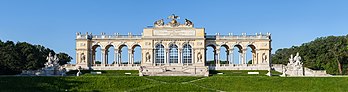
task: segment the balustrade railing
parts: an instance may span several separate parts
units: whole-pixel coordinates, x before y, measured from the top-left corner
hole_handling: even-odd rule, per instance
[[[263,35],[206,35],[205,37],[208,39],[270,39],[270,35],[265,35],[261,34]]]
[[[106,64],[104,65],[100,64],[93,64],[90,66],[95,67],[112,67],[125,66],[130,66],[131,67],[136,66],[140,66],[140,64]]]
[[[141,35],[91,35],[79,34],[81,35],[77,35],[76,38],[79,39],[113,39],[128,38],[140,38],[143,36]]]

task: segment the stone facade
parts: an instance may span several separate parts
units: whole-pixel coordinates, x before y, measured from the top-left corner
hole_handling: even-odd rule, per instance
[[[173,73],[178,75],[189,76],[193,75],[198,76],[207,76],[209,69],[214,70],[224,69],[237,70],[269,70],[271,47],[271,36],[269,33],[265,34],[257,33],[254,35],[247,35],[244,33],[241,35],[234,35],[230,33],[229,35],[221,35],[217,33],[216,35],[206,35],[204,28],[195,28],[190,20],[185,19],[185,24],[180,24],[177,20],[178,16],[172,15],[167,18],[171,19],[169,23],[165,24],[163,19],[156,21],[153,27],[144,28],[142,34],[143,35],[134,35],[130,33],[127,35],[120,35],[116,33],[112,35],[107,35],[104,33],[97,35],[89,33],[84,34],[78,33],[76,35],[76,65],[72,66],[80,66],[85,69],[104,70],[140,70],[141,74],[153,76],[160,75],[173,75]],[[209,46],[214,48],[214,58],[215,64],[206,64],[206,48]],[[220,48],[224,46],[227,50],[228,64],[220,64]],[[134,48],[138,46],[141,48],[141,64],[134,64]],[[126,64],[121,62],[121,50],[124,46],[128,47],[128,63]],[[95,52],[97,47],[101,47],[102,57],[101,64],[95,64]],[[239,64],[233,64],[233,48],[238,47],[239,55],[240,59]],[[114,47],[114,64],[108,64],[108,52],[110,47]],[[246,55],[247,47],[252,48],[252,64],[247,64]]]

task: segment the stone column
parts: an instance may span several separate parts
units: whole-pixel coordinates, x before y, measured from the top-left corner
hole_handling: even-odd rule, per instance
[[[118,60],[118,56],[119,52],[118,54],[118,49],[114,49],[114,64],[119,64]]]
[[[92,54],[92,64],[95,64],[96,58],[96,51],[94,50]]]
[[[165,60],[164,61],[165,65],[169,65],[170,64],[169,61],[169,49],[165,49]]]
[[[105,65],[109,64],[108,63],[108,52],[110,51],[106,50],[105,51]]]
[[[119,62],[119,64],[122,64],[122,50],[119,50],[118,58]]]
[[[178,48],[178,63],[181,64],[182,62],[182,58],[181,60],[182,56],[182,48]]]
[[[217,63],[217,53],[216,55],[217,52],[214,48],[214,52],[213,50],[214,54],[213,59],[215,63],[216,66]]]
[[[156,58],[155,53],[155,49],[152,49],[152,56],[151,54],[152,58],[151,57],[153,66],[156,66],[156,60],[155,62]]]
[[[257,64],[261,63],[259,61],[259,53],[257,51],[256,56],[256,60]]]
[[[220,64],[220,49],[217,49],[216,52],[217,55],[216,64]]]
[[[239,53],[238,57],[239,56],[238,58],[239,62],[238,60],[239,64],[243,64],[242,61],[243,51],[241,50],[238,51]]]
[[[243,58],[242,62],[244,63],[242,64],[247,64],[248,61],[246,61],[247,57],[246,56],[247,52],[246,54],[247,49],[243,49],[243,57],[241,58]]]
[[[229,52],[229,64],[234,64],[234,52],[233,54],[234,49],[230,49]]]
[[[229,64],[230,60],[230,55],[229,50],[226,49],[225,53],[226,51],[226,59],[225,64]]]
[[[86,58],[89,60],[87,61],[89,64],[90,67],[93,63],[93,58],[92,51],[91,51],[89,52],[88,53],[88,57],[90,58]]]
[[[192,53],[191,57],[192,59],[191,63],[194,64],[195,62],[196,55],[195,54],[195,49],[192,48]]]
[[[134,64],[134,51],[133,49],[131,55],[132,53],[132,58],[131,56],[132,60],[132,64]]]
[[[131,62],[132,53],[131,55],[132,51],[131,49],[128,49],[128,64],[131,64],[132,60]]]
[[[253,50],[252,55],[252,64],[257,64],[256,61],[256,54]]]
[[[106,59],[105,56],[106,58],[105,53],[105,49],[102,49],[101,52],[101,61],[100,61],[103,67],[104,65],[105,67],[106,62],[105,64],[106,60],[105,62]]]

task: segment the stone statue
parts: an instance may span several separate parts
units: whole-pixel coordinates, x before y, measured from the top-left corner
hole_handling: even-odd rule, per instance
[[[266,62],[267,58],[267,56],[264,52],[262,56],[262,61],[263,63]]]
[[[291,54],[289,60],[288,65],[293,65],[294,61],[293,54]]]
[[[57,65],[59,60],[60,59],[56,56],[58,55],[52,56],[51,52],[50,52],[46,59],[47,60],[48,60],[45,64],[46,69],[47,67],[51,67]]]
[[[175,14],[170,15],[172,16],[168,16],[168,19],[175,19],[173,20],[178,19],[181,17],[175,15]]]
[[[53,63],[53,57],[50,51],[49,54],[46,59],[48,61],[45,63],[45,67],[48,67],[52,65]]]
[[[193,26],[193,22],[187,19],[185,19],[185,24],[183,25],[189,26]]]
[[[171,19],[171,22],[168,24],[171,26],[178,26],[179,24],[176,19],[179,19],[179,16],[177,16],[174,14],[170,15],[172,16],[168,16],[168,19]]]
[[[146,56],[146,62],[150,62],[151,57],[149,53],[147,51]]]
[[[81,62],[85,62],[85,58],[86,58],[83,52],[81,55]]]
[[[302,67],[301,57],[300,57],[298,52],[297,52],[295,57],[294,58],[295,64],[293,65],[300,66]]]
[[[156,26],[163,26],[164,24],[164,20],[162,19],[158,20],[153,24]]]
[[[200,53],[197,54],[198,62],[202,62],[202,54]]]
[[[59,59],[57,55],[57,53],[54,57],[53,62],[54,65],[58,65],[59,63],[58,64]]]

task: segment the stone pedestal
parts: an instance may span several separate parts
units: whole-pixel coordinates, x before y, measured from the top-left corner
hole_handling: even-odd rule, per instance
[[[287,66],[285,73],[286,74],[290,76],[304,76],[304,71],[302,66]]]

